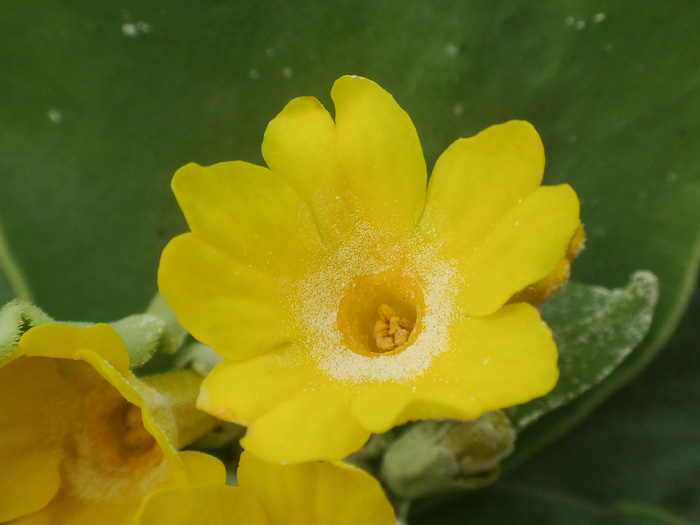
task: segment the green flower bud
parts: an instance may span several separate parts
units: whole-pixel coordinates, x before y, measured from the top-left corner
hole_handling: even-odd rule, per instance
[[[415,424],[389,445],[381,463],[379,475],[390,491],[403,498],[415,498],[453,490],[477,488],[493,482],[499,475],[501,461],[512,452],[516,436],[508,419],[501,411],[493,411],[473,421],[422,421]]]

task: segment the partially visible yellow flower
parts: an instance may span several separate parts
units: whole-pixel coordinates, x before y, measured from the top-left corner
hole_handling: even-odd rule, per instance
[[[265,463],[244,451],[237,474],[240,487],[192,487],[165,489],[148,495],[134,525],[292,525],[394,525],[395,521],[393,510],[377,481],[364,471],[342,463],[308,463],[284,466]]]
[[[223,485],[225,478],[224,466],[216,459],[198,452],[176,452],[182,437],[178,433],[170,406],[159,392],[139,380],[129,372],[129,357],[119,337],[107,324],[83,328],[48,323],[31,329],[22,336],[14,353],[0,363],[0,522],[16,525],[53,524],[88,525],[130,525],[143,499],[155,490],[190,485]]]
[[[556,346],[535,308],[526,302],[507,303],[515,294],[555,273],[554,285],[559,286],[565,276],[558,269],[579,226],[579,202],[569,185],[540,187],[544,166],[542,141],[531,125],[518,120],[491,127],[471,138],[457,140],[438,159],[428,186],[422,149],[412,121],[388,93],[367,79],[345,76],[334,83],[335,121],[315,97],[293,99],[267,127],[261,151],[269,169],[238,161],[204,168],[191,163],[176,172],[172,186],[192,232],[173,239],[163,252],[159,273],[160,291],[186,329],[225,358],[205,380],[198,404],[204,411],[249,427],[242,446],[268,461],[287,462],[342,458],[362,446],[370,435],[416,419],[473,419],[488,411],[528,401],[549,391],[558,379]],[[535,295],[545,297],[548,286]]]

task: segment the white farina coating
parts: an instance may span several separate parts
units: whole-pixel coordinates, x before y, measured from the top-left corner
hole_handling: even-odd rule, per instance
[[[328,255],[318,271],[305,276],[293,285],[292,302],[293,317],[297,320],[313,364],[331,379],[345,383],[378,382],[384,381],[403,382],[419,376],[429,367],[434,358],[450,346],[450,327],[457,318],[456,297],[459,286],[456,262],[439,256],[436,247],[414,238],[405,239],[386,247],[387,235],[375,228],[360,226],[349,242]],[[420,286],[424,300],[421,331],[414,342],[398,353],[369,357],[358,354],[344,344],[344,338],[337,324],[337,313],[346,290],[358,277],[376,275],[390,270],[394,271]]]

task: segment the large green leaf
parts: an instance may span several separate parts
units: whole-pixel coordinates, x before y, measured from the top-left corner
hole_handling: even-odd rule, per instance
[[[632,271],[648,267],[662,278],[661,316],[675,306],[697,246],[699,159],[695,146],[700,126],[694,116],[700,104],[694,94],[700,74],[685,50],[700,14],[700,8],[682,1],[640,5],[566,1],[544,7],[521,1],[327,3],[274,1],[66,2],[8,0],[3,4],[1,58],[3,64],[0,139],[1,211],[9,238],[40,304],[57,317],[113,319],[143,308],[152,294],[159,251],[167,239],[186,228],[167,187],[173,170],[189,161],[208,163],[237,158],[260,162],[259,146],[266,122],[293,96],[312,93],[327,102],[332,79],[349,72],[370,76],[388,88],[415,119],[430,164],[452,140],[509,118],[529,118],[542,133],[548,154],[548,182],[569,181],[581,195],[590,246],[574,269],[578,279],[608,286],[621,286]]]
[[[576,280],[619,288],[636,269],[649,269],[659,277],[661,294],[649,337],[614,374],[582,399],[542,419],[520,438],[541,445],[562,434],[647,363],[670,335],[690,295],[700,253],[700,70],[691,51],[697,46],[700,4],[680,0],[641,3],[571,0],[551,3],[510,0],[331,2],[268,0],[212,0],[185,2],[5,0],[0,18],[0,217],[8,241],[38,305],[56,319],[113,320],[144,309],[154,292],[158,254],[168,239],[186,228],[168,188],[171,173],[183,163],[241,159],[260,162],[259,147],[265,125],[293,96],[313,94],[328,104],[331,82],[343,73],[356,73],[372,78],[391,91],[416,122],[429,165],[455,138],[473,134],[488,125],[516,117],[532,121],[542,135],[548,153],[546,183],[570,182],[580,195],[588,247],[572,269]],[[683,406],[688,400],[679,394],[674,403]]]
[[[411,520],[410,525],[500,525],[507,524],[532,525],[689,525],[689,523],[662,510],[646,505],[631,503],[619,503],[606,506],[599,506],[552,491],[534,490],[521,487],[505,487],[467,497],[462,503],[451,508],[428,512]]]

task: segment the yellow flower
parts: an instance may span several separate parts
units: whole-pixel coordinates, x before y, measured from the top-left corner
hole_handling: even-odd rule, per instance
[[[540,187],[545,160],[541,140],[531,125],[518,120],[491,127],[471,138],[457,140],[439,157],[427,187],[426,167],[417,134],[410,119],[389,94],[368,79],[344,76],[335,83],[331,93],[336,109],[335,122],[315,97],[293,99],[267,127],[261,151],[269,169],[242,162],[227,162],[204,168],[191,163],[176,172],[172,187],[192,231],[172,240],[162,255],[159,276],[160,291],[186,329],[225,358],[204,381],[198,404],[205,412],[249,427],[242,446],[270,462],[291,462],[342,458],[362,446],[370,435],[416,419],[473,419],[488,411],[528,401],[549,391],[557,381],[557,352],[550,333],[533,306],[524,302],[506,304],[518,291],[551,275],[566,258],[567,248],[578,227],[579,201],[570,186]]]
[[[176,452],[179,438],[169,406],[158,392],[137,379],[129,371],[129,357],[119,337],[107,324],[82,329],[66,325],[46,324],[28,330],[22,337],[13,353],[0,361],[0,516],[0,522],[16,525],[52,524],[91,525],[131,524],[144,496],[158,489],[196,484],[200,485],[223,484],[225,480],[224,466],[214,458],[198,452]]]
[[[386,499],[379,483],[367,473],[345,464],[328,462],[283,466],[264,463],[244,451],[238,471],[239,487],[224,486],[165,489],[148,495],[134,525],[226,525],[234,523],[240,525],[393,525],[395,521],[392,507]]]

